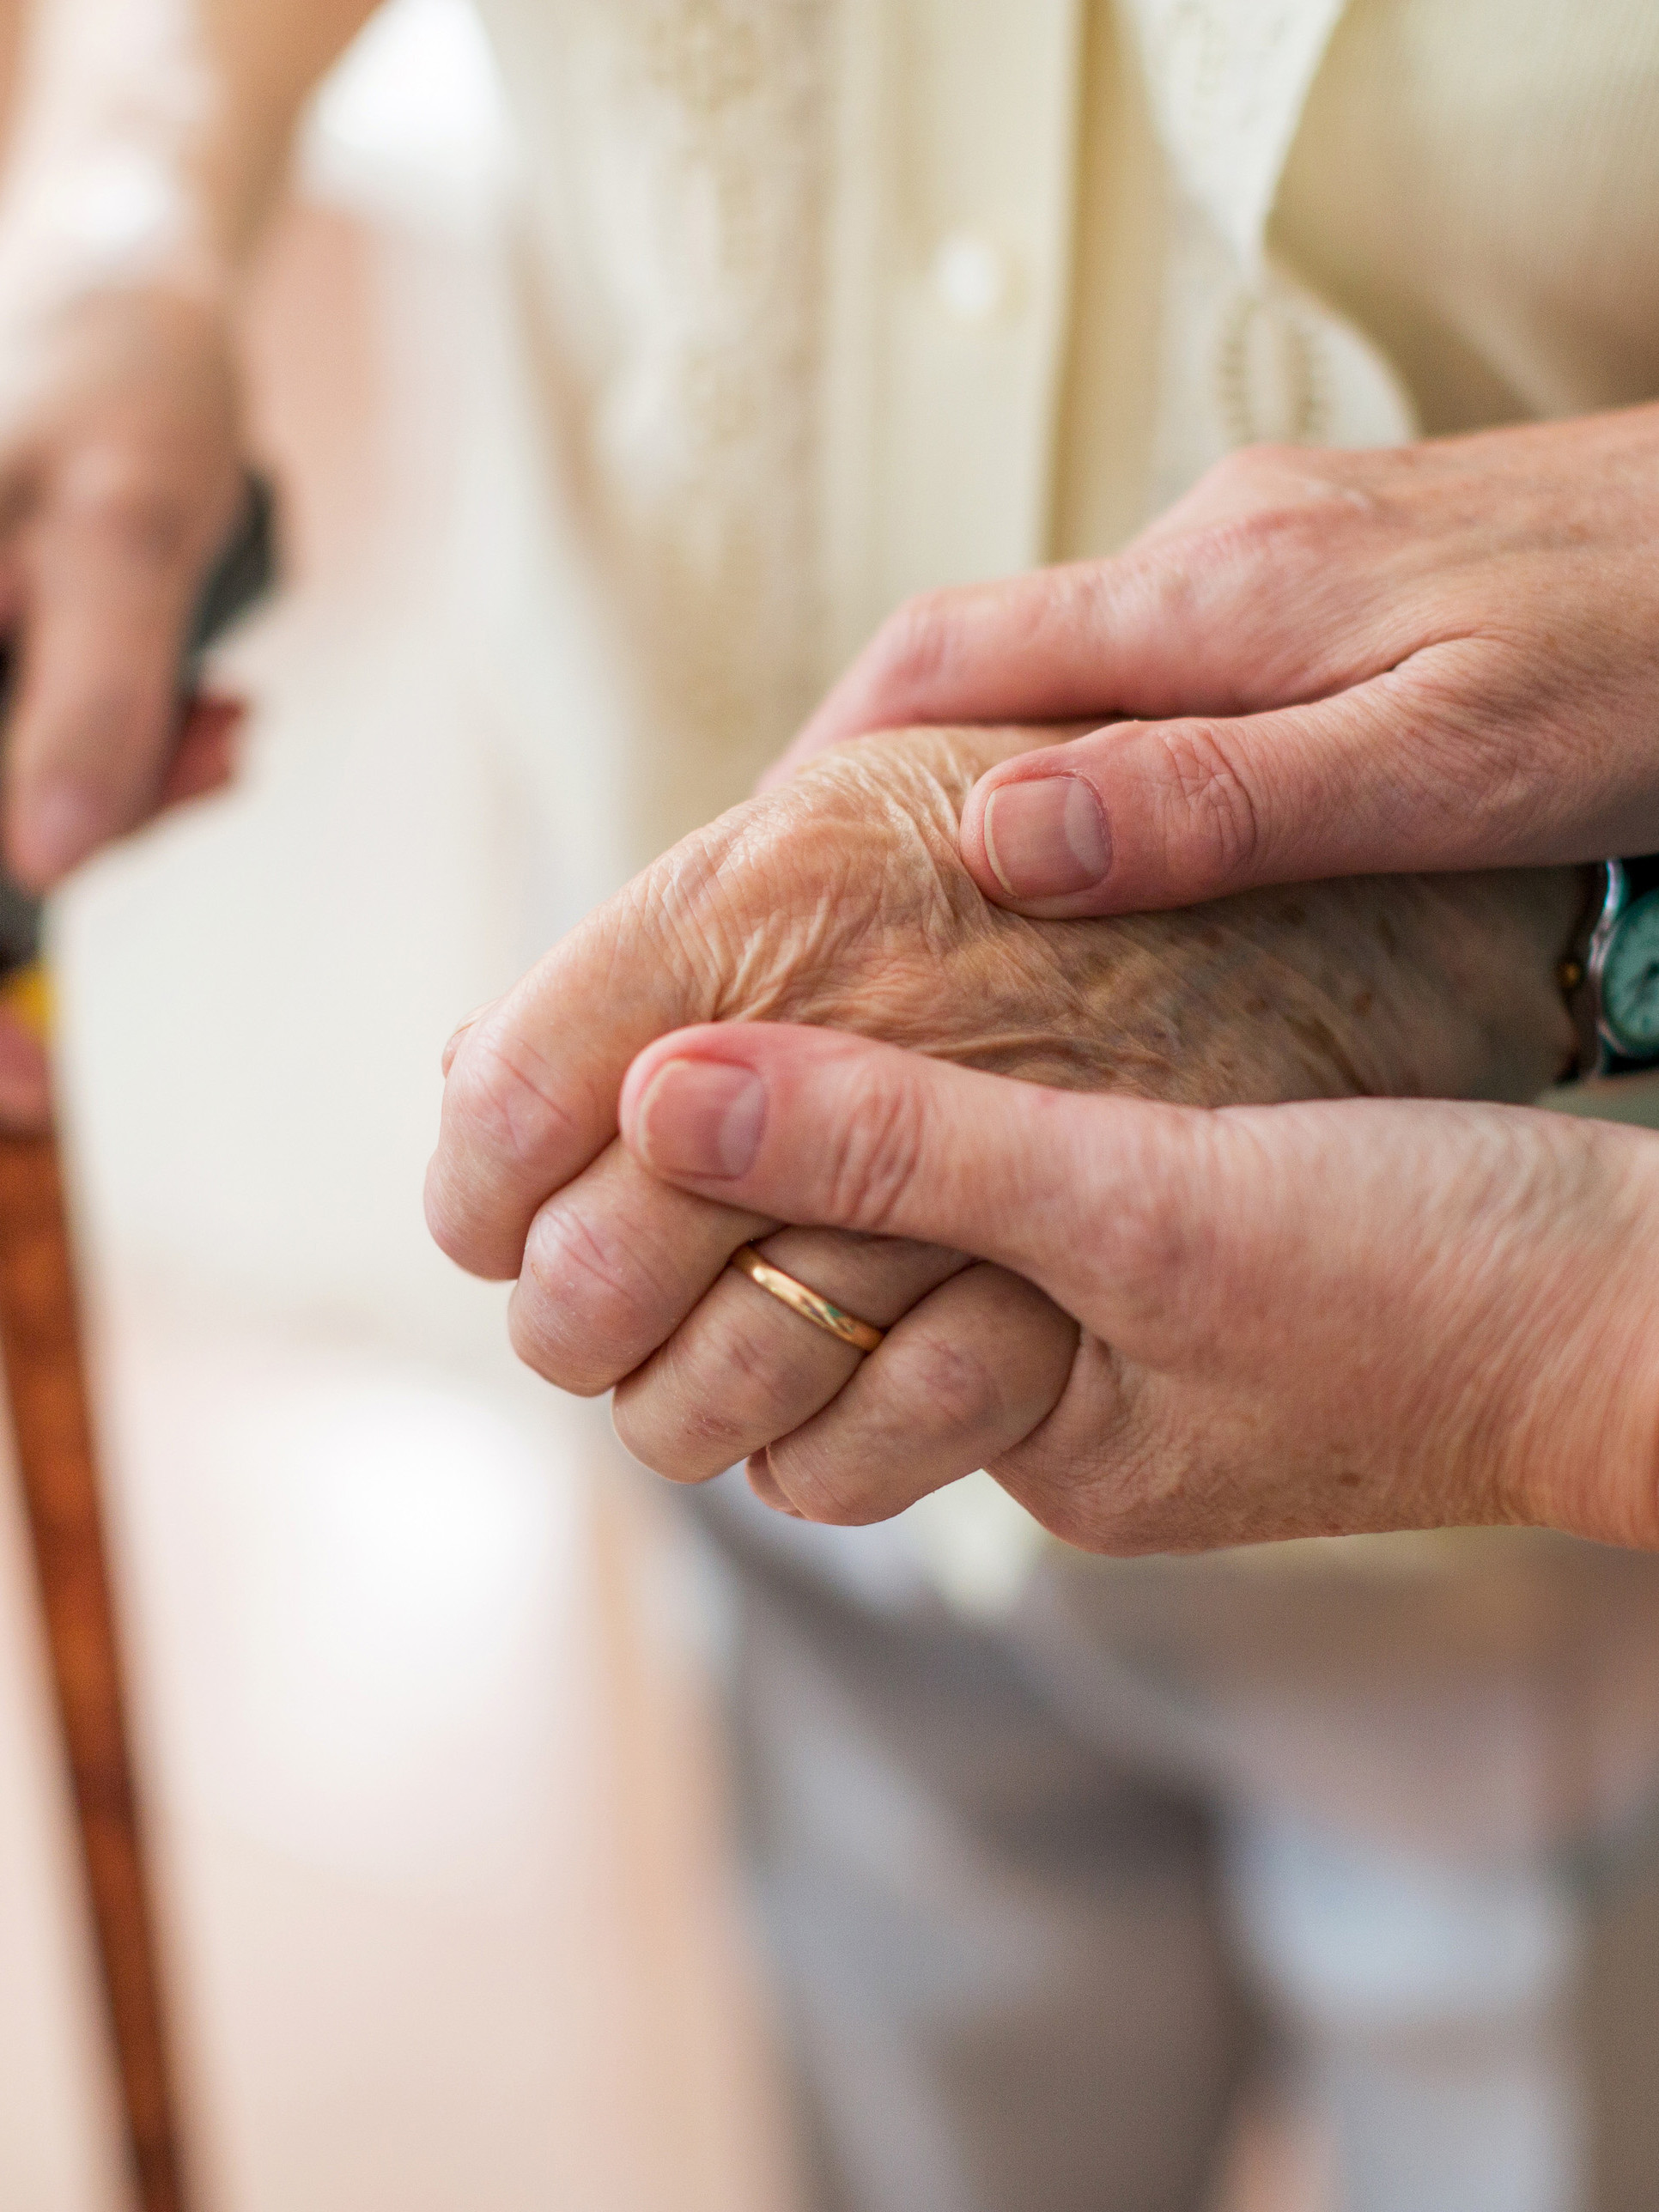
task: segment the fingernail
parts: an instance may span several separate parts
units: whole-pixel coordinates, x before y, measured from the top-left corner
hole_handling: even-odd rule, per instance
[[[771,1472],[766,1449],[750,1455],[745,1465],[746,1478],[751,1490],[763,1504],[778,1514],[799,1519],[805,1517],[787,1498]]]
[[[107,828],[104,811],[94,796],[77,784],[60,783],[49,785],[24,804],[21,845],[33,878],[47,883],[55,879],[88,855]]]
[[[1013,897],[1026,899],[1056,897],[1091,889],[1104,878],[1111,863],[1111,841],[1104,811],[1092,786],[1077,775],[1057,775],[999,786],[988,802],[983,821],[987,855],[1000,884]]]
[[[441,1056],[441,1073],[447,1078],[460,1046],[470,1031],[496,1002],[493,1000],[483,1003],[466,1016],[457,1026],[446,1042]]]
[[[641,1103],[637,1127],[647,1164],[661,1173],[734,1177],[747,1172],[758,1148],[765,1115],[765,1091],[759,1079],[745,1069],[720,1063],[671,1060],[656,1072]]]

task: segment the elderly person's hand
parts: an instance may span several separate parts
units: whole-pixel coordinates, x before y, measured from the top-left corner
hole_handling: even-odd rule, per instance
[[[816,1029],[732,1024],[690,1030],[647,1048],[623,1086],[622,1133],[642,1164],[687,1191],[762,1214],[957,1247],[981,1261],[962,1284],[1010,1269],[1047,1293],[1053,1353],[989,1471],[1047,1528],[1075,1545],[1110,1553],[1179,1550],[1315,1534],[1486,1522],[1541,1524],[1610,1542],[1659,1548],[1659,1297],[1650,1259],[1659,1204],[1659,1136],[1513,1108],[1367,1101],[1198,1112],[1015,1084]],[[953,1335],[923,1306],[871,1352],[836,1403],[843,1440],[859,1439],[879,1467],[902,1449],[890,1370],[908,1381],[916,1433],[929,1434],[928,1382],[950,1370]],[[776,1470],[782,1492],[809,1514],[818,1507],[817,1462],[797,1449]]]
[[[963,857],[987,896],[1046,916],[1182,906],[1252,885],[1346,874],[1589,860],[1659,848],[1659,408],[1649,407],[1375,453],[1260,448],[1232,456],[1122,556],[931,596],[896,617],[830,697],[789,757],[896,722],[1091,717],[1110,726],[999,766],[975,791],[963,817]]]
[[[7,726],[3,777],[3,848],[9,867],[34,889],[49,885],[106,841],[135,827],[161,805],[175,775],[199,788],[207,732],[198,725],[180,769],[178,684],[186,634],[203,578],[245,495],[237,374],[228,315],[221,305],[155,286],[94,293],[4,331],[0,398],[0,623],[15,650],[17,681]]]
[[[769,1446],[773,1469],[815,1453],[814,1511],[866,1520],[995,1456],[1028,1431],[1073,1358],[1073,1325],[1030,1286],[923,1243],[885,1243],[793,1228],[770,1240],[773,1218],[660,1186],[617,1140],[618,1092],[630,1061],[652,1039],[694,1022],[766,1019],[836,1026],[1050,1085],[1203,1104],[1376,1092],[1529,1098],[1562,1068],[1574,1048],[1554,974],[1583,900],[1576,874],[1348,883],[1237,898],[1193,914],[1062,926],[1029,921],[983,901],[957,850],[960,805],[979,775],[1050,733],[961,729],[898,733],[834,750],[792,780],[686,840],[589,919],[453,1045],[428,1212],[441,1243],[476,1273],[517,1278],[511,1324],[521,1355],[555,1382],[587,1393],[619,1384],[616,1416],[625,1441],[646,1462],[680,1480],[699,1480]],[[925,1299],[911,1370],[892,1359],[887,1440],[839,1425],[838,1397],[858,1357],[726,1269],[736,1248],[757,1237],[777,1262],[852,1310],[885,1324]]]
[[[182,718],[177,686],[187,629],[204,574],[245,493],[234,356],[224,308],[161,286],[134,285],[43,306],[0,327],[0,632],[9,642],[13,672],[0,776],[0,847],[8,869],[32,889],[47,888],[97,848],[169,805],[213,788],[227,778],[240,703],[219,697],[198,699]],[[31,1127],[46,1115],[47,1072],[39,1040],[6,1009],[0,1007],[0,1125]]]

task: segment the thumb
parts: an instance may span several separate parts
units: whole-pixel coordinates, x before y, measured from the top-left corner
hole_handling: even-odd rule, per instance
[[[1064,744],[1012,757],[987,772],[968,797],[959,832],[962,859],[981,890],[993,902],[1045,920],[1179,908],[1261,885],[1345,876],[1534,864],[1561,858],[1559,816],[1540,829],[1527,778],[1491,778],[1479,789],[1458,759],[1458,730],[1443,726],[1447,692],[1480,684],[1468,648],[1419,655],[1410,680],[1385,676],[1312,703],[1243,716],[1120,722]],[[1436,709],[1420,678],[1431,676],[1443,704]]]
[[[683,1030],[653,1042],[633,1063],[622,1091],[622,1136],[648,1170],[665,1181],[795,1224],[831,1226],[940,1244],[1005,1266],[1034,1281],[1069,1310],[1099,1322],[1103,1284],[1110,1286],[1121,1236],[1159,1206],[1186,1208],[1195,1183],[1186,1170],[1199,1113],[1128,1099],[1086,1098],[966,1070],[914,1053],[817,1028],[726,1024]]]

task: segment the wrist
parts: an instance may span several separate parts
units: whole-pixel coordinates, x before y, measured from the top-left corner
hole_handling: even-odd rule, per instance
[[[1652,1241],[1659,1227],[1659,1134],[1560,1117],[1552,1138],[1569,1171],[1557,1179],[1552,1204],[1559,1233],[1539,1239],[1547,1265],[1553,1255],[1555,1282],[1534,1304],[1544,1315],[1544,1334],[1517,1328],[1515,1337],[1533,1339],[1526,1353],[1530,1412],[1524,1423],[1515,1492],[1516,1519],[1622,1547],[1659,1551],[1659,1285],[1652,1267]]]
[[[1621,1131],[1628,1156],[1628,1224],[1616,1276],[1608,1283],[1601,1339],[1606,1348],[1607,1442],[1596,1468],[1608,1541],[1659,1551],[1659,1299],[1652,1264],[1652,1239],[1659,1226],[1659,1135]]]
[[[250,169],[265,170],[266,120],[237,97],[223,58],[215,49],[209,15],[191,0],[66,0],[35,14],[0,205],[0,295],[10,319],[38,320],[89,295],[134,289],[161,290],[198,302],[224,301],[234,290],[252,231],[245,210]]]
[[[0,294],[9,321],[28,323],[48,319],[85,297],[124,290],[157,290],[203,306],[228,303],[238,273],[197,164],[186,148],[135,125],[59,143],[15,166],[0,212]]]

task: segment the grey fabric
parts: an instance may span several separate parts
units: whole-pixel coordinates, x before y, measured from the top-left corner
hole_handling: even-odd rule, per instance
[[[1230,1917],[1250,1976],[1304,2069],[1304,2098],[1321,2116],[1343,2182],[1346,2212],[1587,2212],[1589,2114],[1574,2004],[1585,1973],[1589,1894],[1560,1863],[1533,1855],[1484,1861],[1411,1856],[1292,1818],[1244,1812],[1231,1816],[1224,1850]]]
[[[1630,2212],[1651,2203],[1659,2081],[1659,1888],[1639,1781],[1652,1674],[1632,1676],[1612,1759],[1589,1756],[1583,1652],[1647,1611],[1650,1564],[1522,1547],[1482,1599],[1484,1571],[1349,1589],[1316,1575],[1300,1588],[1164,1561],[1130,1573],[1060,1556],[1018,1615],[998,1626],[966,1624],[921,1592],[876,1601],[824,1568],[825,1536],[752,1513],[728,1483],[701,1500],[732,1598],[729,1699],[745,1851],[792,2037],[816,2212],[1194,2212],[1210,2201],[1217,2150],[1240,2081],[1268,2056],[1295,2069],[1331,2133],[1352,2212]],[[1430,1787],[1409,1817],[1392,1818],[1387,1795],[1412,1790],[1413,1711]],[[1468,1776],[1437,1830],[1432,1795],[1461,1745]],[[1495,1791],[1512,1825],[1468,1818]],[[1620,1629],[1607,1649],[1636,1656],[1644,1638]],[[1590,1806],[1625,1823],[1586,1829]]]
[[[1213,1855],[1206,1817],[1180,1795],[1117,1773],[1041,1705],[996,1642],[942,1622],[900,1622],[854,1612],[833,1595],[777,1578],[750,1558],[740,1579],[732,1711],[746,1852],[793,2035],[808,2153],[822,2212],[1194,2212],[1206,2199],[1216,2144],[1249,2046],[1249,2024],[1226,1955],[1212,1891]]]
[[[1653,1826],[1659,1800],[1659,1560],[1528,1529],[1486,1529],[1170,1558],[1109,1561],[1053,1546],[1006,1631],[1049,1698],[1114,1757],[1132,1743],[1141,1760],[1237,1803],[1297,1815],[1403,1855],[1495,1861],[1594,1850]]]

